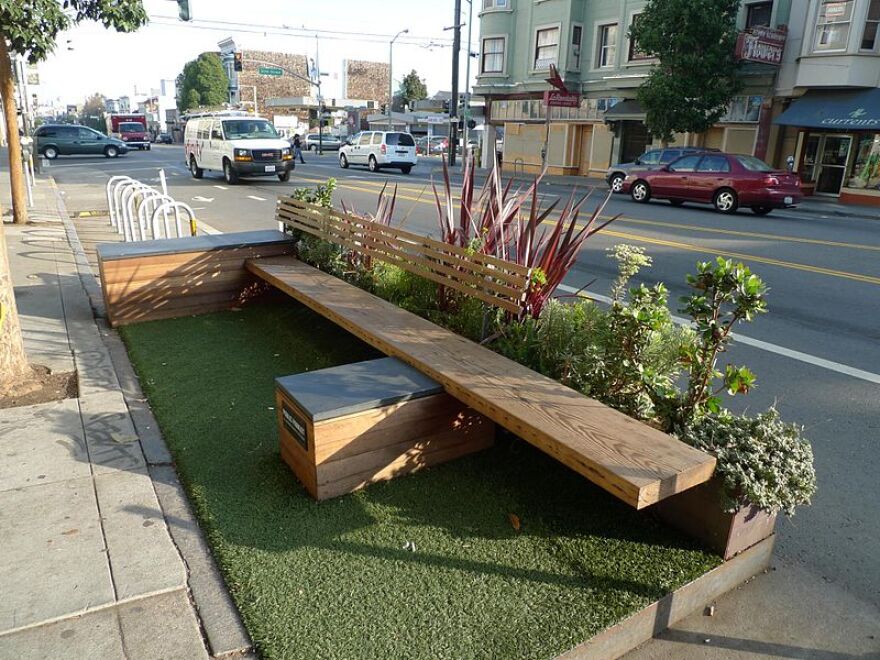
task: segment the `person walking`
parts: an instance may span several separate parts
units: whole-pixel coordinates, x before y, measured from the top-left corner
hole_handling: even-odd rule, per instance
[[[306,164],[303,158],[302,149],[302,144],[301,139],[299,134],[295,134],[293,139],[294,159],[294,163],[298,159],[302,164]]]

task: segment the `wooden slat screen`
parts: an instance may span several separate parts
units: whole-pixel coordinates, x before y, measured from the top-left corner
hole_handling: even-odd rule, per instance
[[[278,201],[277,219],[288,228],[304,232],[398,267],[507,311],[517,314],[523,310],[525,295],[530,279],[529,268],[488,255],[471,253],[467,250],[400,229],[290,198],[283,198]]]

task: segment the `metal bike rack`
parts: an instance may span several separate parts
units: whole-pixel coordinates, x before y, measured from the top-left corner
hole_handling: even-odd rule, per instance
[[[149,227],[152,235],[153,240],[162,237],[156,230],[156,226],[152,219],[155,217],[155,211],[161,207],[167,207],[163,214],[163,218],[165,225],[167,238],[167,224],[169,219],[168,214],[167,205],[176,203],[173,198],[151,188],[150,192],[146,193],[137,209],[139,226],[143,228]],[[179,224],[179,213],[175,208],[175,222]]]
[[[163,202],[156,207],[152,214],[151,223],[153,239],[166,238],[180,238],[191,235],[195,235],[193,230],[194,226],[195,216],[194,210],[188,205],[181,202],[177,202],[173,200]],[[174,211],[174,221],[173,226],[176,235],[172,236],[168,226],[169,220],[168,211]],[[188,215],[187,226],[191,229],[184,233],[180,212],[183,211]],[[165,214],[164,221],[160,221],[160,214]],[[160,235],[164,229],[164,237]]]
[[[106,184],[106,194],[109,212],[111,226],[115,229],[121,229],[118,224],[119,218],[118,191],[120,186],[129,181],[135,181],[127,175],[117,175],[111,177]]]
[[[153,240],[194,235],[195,219],[195,212],[189,205],[175,200],[164,191],[167,189],[164,183],[161,191],[126,175],[117,175],[109,178],[105,186],[111,225],[123,238],[125,242]],[[160,182],[164,177],[164,172],[160,169]],[[183,213],[188,217],[184,226]]]

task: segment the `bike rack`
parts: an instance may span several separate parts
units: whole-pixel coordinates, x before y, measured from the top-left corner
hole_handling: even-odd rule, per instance
[[[125,225],[127,232],[126,241],[148,240],[146,232],[146,224],[142,225],[137,221],[135,204],[139,202],[143,204],[143,199],[151,192],[156,192],[152,188],[140,182],[136,182],[136,184],[124,190],[122,194],[122,198],[124,202],[123,210],[123,214]]]
[[[119,211],[117,193],[118,186],[128,181],[134,180],[126,175],[117,175],[111,177],[106,184],[106,194],[109,212],[111,226],[115,229],[119,229],[118,222]]]
[[[160,234],[156,231],[156,226],[153,220],[156,210],[169,204],[174,204],[175,200],[171,197],[151,188],[144,196],[137,210],[138,214],[138,223],[141,228],[150,227],[153,239],[160,238]],[[163,214],[166,228],[166,237],[168,237],[167,224],[169,219],[167,209]],[[179,212],[175,208],[175,221],[179,225]]]
[[[172,226],[176,229],[174,238],[181,238],[187,235],[195,235],[194,230],[195,212],[188,204],[174,201],[172,198],[171,201],[165,201],[158,205],[152,213],[151,222],[152,231],[154,240],[159,239],[161,234],[160,228],[164,229],[164,238],[172,238],[168,225],[168,211],[173,211],[175,220]],[[180,215],[180,211],[184,211],[188,216],[188,220],[187,225],[191,228],[189,233],[184,233]],[[159,222],[160,214],[165,214],[164,222]]]
[[[105,187],[109,210],[111,226],[121,235],[126,242],[152,240],[195,235],[195,212],[189,205],[175,200],[169,195],[126,175],[117,175],[109,178]],[[183,224],[183,212],[188,216],[187,225]]]

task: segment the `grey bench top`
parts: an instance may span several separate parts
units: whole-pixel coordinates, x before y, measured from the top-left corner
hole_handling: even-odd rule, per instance
[[[295,401],[313,422],[317,422],[443,392],[443,387],[437,382],[413,368],[394,358],[389,357],[277,378],[276,385]]]
[[[155,255],[161,255],[240,248],[291,242],[291,237],[277,230],[256,230],[252,231],[227,233],[213,235],[133,242],[102,243],[97,246],[97,252],[100,259],[104,261]]]

